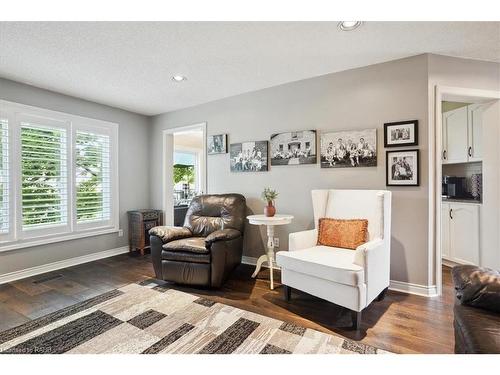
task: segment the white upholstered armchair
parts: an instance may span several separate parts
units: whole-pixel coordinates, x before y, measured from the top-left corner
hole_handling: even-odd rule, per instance
[[[371,303],[375,298],[382,299],[389,285],[390,275],[391,211],[391,192],[376,190],[330,190],[313,190],[312,195],[315,229],[289,234],[289,251],[281,251],[277,253],[276,260],[281,269],[281,275],[286,300],[290,300],[291,288],[295,288],[352,310],[353,327],[358,330],[361,320],[361,311]],[[352,219],[368,219],[368,237],[366,242],[354,250],[317,245],[319,218]]]

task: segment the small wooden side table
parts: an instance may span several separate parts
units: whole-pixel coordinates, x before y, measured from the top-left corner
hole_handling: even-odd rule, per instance
[[[147,209],[143,209],[139,210],[128,211],[129,231],[129,247],[130,251],[139,250],[141,255],[144,255],[144,250],[150,247],[150,242],[148,233],[151,228],[163,225],[163,213],[161,210]]]
[[[268,217],[264,215],[251,215],[247,217],[250,224],[257,225],[265,225],[267,228],[267,253],[263,255],[258,258],[255,271],[251,277],[255,278],[261,269],[263,263],[267,261],[270,271],[270,290],[274,289],[273,274],[273,265],[275,257],[274,250],[274,226],[279,225],[283,225],[290,224],[294,217],[292,215],[278,214],[272,217]]]

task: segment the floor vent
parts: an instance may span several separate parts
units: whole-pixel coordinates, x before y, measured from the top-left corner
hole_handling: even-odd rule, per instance
[[[50,275],[44,276],[33,281],[34,284],[40,284],[48,281],[53,280],[60,278],[64,277],[63,276],[62,274],[54,274]]]

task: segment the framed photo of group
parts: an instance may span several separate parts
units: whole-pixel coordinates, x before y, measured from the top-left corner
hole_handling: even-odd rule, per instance
[[[386,186],[419,186],[420,179],[419,172],[419,149],[411,149],[413,150],[386,151]]]
[[[268,141],[254,141],[250,142],[245,142],[230,144],[230,172],[263,172],[268,171]]]
[[[384,147],[388,148],[391,147],[418,146],[418,120],[412,120],[410,121],[405,121],[389,123],[384,123]]]

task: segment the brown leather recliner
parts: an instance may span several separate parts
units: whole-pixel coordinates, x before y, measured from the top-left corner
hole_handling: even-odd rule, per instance
[[[500,272],[491,269],[468,265],[453,267],[452,273],[456,294],[456,301],[454,309],[455,353],[473,353],[496,354],[500,353]]]
[[[193,199],[187,212],[183,227],[174,227],[164,226],[152,228],[149,232],[150,238],[152,259],[156,278],[181,284],[214,287],[220,287],[235,267],[241,263],[246,207],[245,197],[239,194],[223,194],[219,195],[202,195]]]

